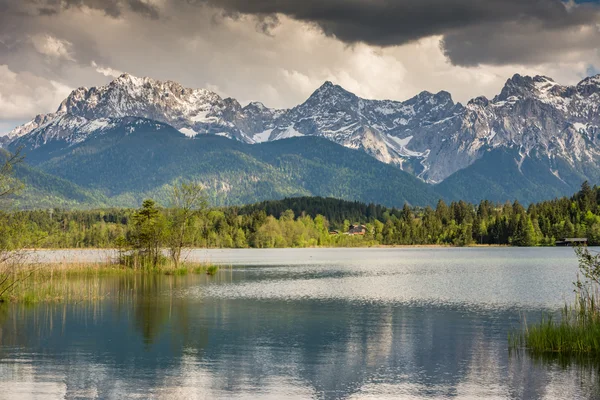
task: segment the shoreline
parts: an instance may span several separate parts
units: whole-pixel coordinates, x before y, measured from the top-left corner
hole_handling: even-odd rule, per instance
[[[377,252],[397,252],[397,257],[404,258],[403,254],[420,257],[429,254],[441,254],[445,251],[470,253],[474,258],[484,250],[494,251],[500,254],[511,251],[542,249],[538,247],[525,247],[490,245],[480,245],[465,247],[434,245],[391,246],[382,245],[366,247],[316,247],[294,248],[270,248],[266,249],[254,248],[237,249],[225,248],[202,248],[184,249],[181,262],[239,266],[276,265],[288,263],[299,264],[316,262],[325,263],[337,263],[352,262],[362,251],[377,257]],[[25,252],[26,264],[71,264],[112,263],[117,259],[118,249],[104,249],[92,248],[76,249],[30,249]],[[557,247],[551,247],[546,251],[556,251]]]
[[[322,246],[300,247],[282,247],[262,248],[250,247],[244,248],[214,247],[206,248],[200,247],[188,248],[184,250],[201,251],[234,251],[269,250],[304,250],[317,249],[321,250],[332,249],[392,249],[396,248],[400,249],[409,248],[454,248],[458,249],[477,248],[552,248],[557,246],[531,246],[527,247],[496,244],[477,244],[465,246],[446,245],[434,244],[426,244],[422,245],[383,245],[361,246],[351,246],[347,247],[341,246]],[[48,248],[28,248],[21,250],[27,252],[56,251],[112,251],[116,252],[120,249],[114,248],[99,248],[95,247],[77,248],[70,248],[50,247]]]

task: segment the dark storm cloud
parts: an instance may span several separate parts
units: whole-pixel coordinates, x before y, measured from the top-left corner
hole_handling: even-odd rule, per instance
[[[208,5],[230,12],[261,17],[282,14],[294,19],[316,25],[327,35],[350,44],[360,42],[383,47],[400,45],[433,35],[444,35],[444,51],[454,64],[467,65],[482,63],[501,64],[519,62],[537,62],[549,55],[548,50],[560,50],[565,46],[585,47],[596,46],[599,39],[597,25],[600,21],[598,2],[574,3],[565,3],[559,0],[302,0],[185,0],[189,3]],[[596,30],[579,37],[568,34],[589,26]],[[552,44],[544,39],[546,33],[554,38]],[[564,40],[558,40],[557,33],[569,36]]]
[[[322,28],[325,33],[332,35],[345,42],[365,42],[372,45],[385,46],[401,44],[424,37],[439,34],[444,34],[450,30],[481,23],[520,19],[539,19],[550,25],[557,25],[583,22],[590,19],[588,14],[579,12],[569,15],[564,5],[559,0],[305,0],[301,1],[295,0],[188,0],[197,4],[208,4],[230,11],[256,15],[283,14],[295,19],[314,23]]]
[[[447,34],[443,38],[442,47],[445,54],[454,64],[465,66],[474,66],[482,63],[499,65],[504,64],[540,64],[553,61],[571,61],[575,58],[584,60],[595,56],[600,45],[600,31],[595,27],[578,26],[564,29],[541,29],[539,24],[504,23],[470,27],[465,29]]]
[[[131,10],[137,13],[144,15],[153,19],[157,19],[159,17],[159,13],[156,7],[153,6],[140,0],[127,0],[127,4]]]
[[[32,8],[40,15],[49,16],[68,9],[86,8],[98,10],[113,18],[127,18],[132,12],[152,19],[171,18],[184,8],[186,12],[202,14],[210,9],[220,10],[222,17],[235,19],[245,15],[255,17],[257,30],[270,35],[279,24],[281,15],[318,27],[324,34],[348,44],[362,43],[382,47],[401,45],[434,35],[443,36],[442,50],[454,65],[498,64],[533,64],[552,61],[558,52],[591,51],[597,48],[600,41],[600,7],[597,1],[567,2],[560,0],[165,0],[158,5],[148,0],[0,0],[0,11],[31,12]]]

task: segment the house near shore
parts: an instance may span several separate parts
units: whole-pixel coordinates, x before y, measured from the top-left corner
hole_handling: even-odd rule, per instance
[[[586,238],[564,238],[555,242],[556,246],[560,246],[564,247],[569,246],[576,246],[587,245],[588,239]]]
[[[361,225],[355,224],[357,225],[351,225],[348,231],[349,232],[344,233],[347,235],[357,236],[358,235],[365,235],[367,230],[365,225]]]

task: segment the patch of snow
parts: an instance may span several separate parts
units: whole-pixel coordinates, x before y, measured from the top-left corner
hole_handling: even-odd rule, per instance
[[[91,133],[92,132],[99,130],[104,130],[110,128],[114,126],[115,125],[111,124],[110,120],[103,118],[99,119],[98,119],[90,121],[84,126],[81,128],[81,132]]]
[[[417,151],[412,151],[406,148],[409,142],[412,140],[413,136],[409,136],[403,139],[387,134],[383,136],[385,143],[398,154],[402,156],[415,157],[423,157],[425,153],[415,152]]]
[[[381,114],[385,115],[389,115],[393,114],[398,113],[398,109],[397,104],[391,103],[387,103],[375,108],[375,110],[374,111]]]
[[[178,130],[180,131],[180,132],[189,137],[193,137],[197,135],[197,132],[192,129],[188,128],[182,128]]]
[[[249,103],[249,106],[253,106],[257,108],[260,111],[265,111],[269,109],[261,102],[258,102],[257,101]]]
[[[232,139],[232,138],[231,134],[230,134],[226,132],[219,132],[214,135],[224,137],[231,139]]]
[[[389,138],[396,142],[396,143],[402,147],[406,147],[410,142],[413,138],[413,136],[409,136],[405,138],[399,138],[394,136],[388,135]]]
[[[281,133],[277,136],[275,140],[279,140],[284,139],[295,137],[301,137],[305,136],[305,135],[296,130],[293,125],[287,128]]]
[[[577,132],[582,133],[583,131],[583,133],[587,132],[587,125],[582,123],[573,123],[572,125]]]
[[[269,129],[262,132],[254,134],[252,138],[255,142],[256,143],[262,143],[268,141],[270,136],[273,131],[273,129]]]
[[[557,83],[551,80],[546,78],[542,78],[542,79],[535,81],[535,86],[537,90],[544,94],[548,94],[546,93],[555,86],[557,86]]]
[[[410,116],[415,116],[416,114],[416,112],[414,108],[414,105],[410,104],[412,105],[402,105],[402,107],[401,111],[407,115]]]
[[[240,135],[244,142],[250,144],[254,144],[256,143],[253,138],[249,137],[245,132],[241,131],[240,130]]]
[[[342,127],[342,128],[335,130],[323,130],[323,133],[335,134],[336,133],[344,132],[358,124],[358,122],[357,122],[350,125]]]
[[[432,179],[425,180],[424,177],[426,173],[430,170],[430,167],[426,163],[430,154],[430,149],[427,149],[422,155],[423,158],[420,163],[423,167],[424,169],[417,177],[422,180],[427,181],[425,182],[432,184],[436,184],[440,182]]]
[[[449,120],[456,118],[458,115],[456,114],[449,117],[445,118],[444,118],[433,123],[432,125],[436,125],[441,124]]]
[[[517,163],[519,171],[522,175],[523,174],[522,170],[522,166],[526,157],[527,157],[528,153],[529,152],[522,153],[522,148],[520,148],[519,151],[520,160],[515,160]]]
[[[214,117],[207,118],[208,113],[210,112],[209,110],[203,111],[201,110],[194,116],[190,118],[191,121],[196,122],[209,122],[215,119]]]
[[[560,177],[559,172],[558,170],[552,170],[550,167],[550,172],[557,178],[564,183],[567,183]]]

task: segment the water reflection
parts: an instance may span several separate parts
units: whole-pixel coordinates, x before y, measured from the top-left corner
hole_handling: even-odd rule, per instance
[[[410,274],[385,274],[385,268],[372,271],[331,269],[321,276],[313,265],[287,271],[277,267],[272,270],[223,269],[214,279],[203,275],[182,277],[146,276],[105,278],[104,291],[117,294],[100,301],[68,305],[14,306],[0,308],[0,398],[274,398],[362,399],[367,398],[548,398],[598,398],[598,366],[533,358],[526,354],[508,353],[507,331],[518,325],[523,315],[534,321],[542,310],[518,298],[512,306],[481,307],[472,303],[470,308],[453,301],[428,302],[429,291],[419,292],[407,303],[388,294],[382,297],[381,291],[403,289],[401,282],[412,282]],[[354,281],[356,296],[316,296],[311,291],[305,294],[306,279],[320,285],[333,278],[332,294],[342,285],[348,294]],[[286,282],[260,291],[292,291],[292,295],[258,295],[255,287],[266,282]],[[370,296],[361,289],[374,275],[386,277],[392,284],[371,286]],[[446,276],[455,287],[462,281]],[[467,285],[475,278],[467,276]]]

